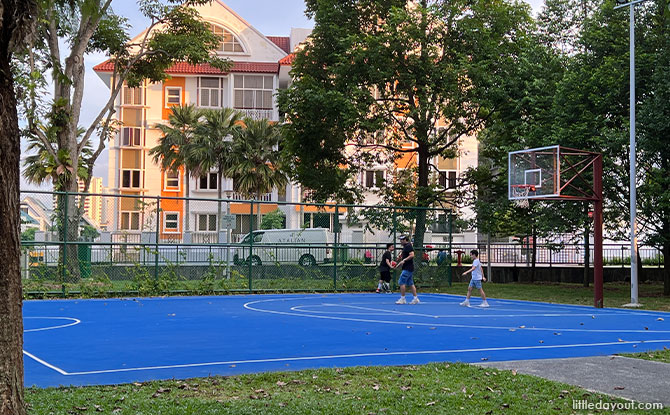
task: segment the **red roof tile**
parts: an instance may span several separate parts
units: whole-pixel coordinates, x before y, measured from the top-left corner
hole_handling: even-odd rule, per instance
[[[281,49],[287,53],[291,53],[290,46],[290,38],[288,37],[272,36],[266,36],[268,40],[269,40],[274,43]]]
[[[279,63],[257,62],[233,62],[233,65],[229,71],[222,71],[208,64],[193,65],[183,62],[181,62],[174,65],[165,72],[171,74],[225,74],[230,72],[235,73],[277,73],[279,68]],[[114,66],[112,62],[109,60],[93,67],[94,71],[101,72],[113,72]]]
[[[282,66],[291,66],[296,57],[296,53],[292,53],[288,55],[280,60],[279,63]]]

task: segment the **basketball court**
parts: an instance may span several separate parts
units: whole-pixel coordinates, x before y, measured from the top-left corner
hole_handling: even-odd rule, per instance
[[[593,356],[644,351],[670,347],[670,313],[551,304],[547,303],[490,299],[490,308],[478,308],[479,299],[473,297],[470,308],[459,306],[463,296],[423,294],[419,305],[395,305],[396,295],[372,294],[313,294],[309,295],[262,295],[74,300],[37,300],[24,302],[25,341],[24,346],[25,381],[27,386],[92,385],[249,373],[363,365],[404,365],[443,361],[479,362]]]

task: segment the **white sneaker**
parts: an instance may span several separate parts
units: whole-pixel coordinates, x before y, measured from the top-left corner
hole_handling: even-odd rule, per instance
[[[405,297],[400,297],[400,299],[399,299],[394,303],[399,304],[407,304]]]
[[[466,300],[460,303],[461,306],[469,307],[470,305],[470,304],[469,300]]]
[[[412,301],[409,303],[413,305],[415,304],[419,304],[420,302],[418,297],[414,297]]]
[[[490,307],[490,306],[487,301],[483,301],[480,305],[480,307],[486,308]]]

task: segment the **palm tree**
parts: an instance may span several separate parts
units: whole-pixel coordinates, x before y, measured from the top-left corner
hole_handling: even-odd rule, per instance
[[[234,138],[232,145],[232,156],[230,163],[225,171],[226,176],[234,179],[234,190],[250,198],[260,199],[262,194],[271,192],[275,188],[280,188],[289,182],[282,166],[282,160],[279,148],[282,136],[278,125],[265,119],[257,120],[244,118],[244,126]],[[260,213],[258,217],[260,227]]]
[[[233,137],[239,134],[242,117],[241,113],[231,108],[223,108],[216,110],[207,110],[202,113],[202,122],[196,127],[195,138],[187,150],[185,156],[193,170],[193,174],[197,176],[207,174],[212,170],[217,170],[218,194],[217,235],[221,229],[222,215],[221,201],[222,197],[222,180],[224,172],[230,167]]]
[[[185,183],[185,216],[184,229],[188,232],[190,228],[189,224],[190,214],[190,178],[196,168],[190,164],[186,156],[188,152],[188,146],[192,144],[195,139],[195,133],[199,124],[199,120],[202,116],[202,111],[191,105],[173,107],[168,119],[168,124],[157,124],[156,127],[162,132],[162,136],[158,139],[158,145],[150,150],[149,155],[153,157],[153,162],[160,165],[162,170],[177,173],[182,168],[184,169]]]

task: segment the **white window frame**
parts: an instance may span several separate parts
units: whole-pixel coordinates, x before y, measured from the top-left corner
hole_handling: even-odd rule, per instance
[[[120,147],[128,147],[137,148],[142,147],[142,127],[122,127],[121,132],[121,137]],[[135,136],[131,137],[128,144],[125,143],[127,129],[137,133],[136,138]],[[137,144],[135,144],[135,140],[137,140]]]
[[[218,189],[218,174],[214,172],[210,172],[206,174],[208,184],[208,188],[202,188],[200,183],[202,176],[198,177],[197,182],[197,189],[200,191],[217,191]],[[214,188],[210,188],[212,175],[213,175],[214,179],[214,183],[215,187]]]
[[[381,172],[383,182],[386,183],[386,170],[382,169],[371,169],[362,171],[362,185],[365,189],[376,190],[380,190],[380,183],[377,183],[377,176],[378,172]],[[367,177],[368,173],[373,173],[373,184],[369,187],[367,184]]]
[[[223,78],[219,77],[199,77],[198,82],[198,106],[202,108],[223,108]],[[202,81],[207,78],[208,79],[218,79],[219,85],[217,88],[207,87],[202,86],[203,82]],[[202,92],[207,90],[209,95],[209,105],[203,105],[202,100]],[[218,105],[215,106],[211,105],[211,97],[213,91],[217,91],[218,99]]]
[[[122,91],[121,106],[143,106],[144,98],[144,91],[142,87],[131,88],[124,84]],[[130,103],[126,103],[126,99],[128,96],[128,92],[132,92],[132,97]],[[135,102],[137,97],[139,95],[139,103]]]
[[[263,110],[268,111],[274,109],[274,99],[273,99],[275,91],[274,84],[274,75],[260,74],[243,74],[241,75],[234,75],[233,80],[233,106],[235,109],[248,110]],[[265,93],[266,92],[270,92],[270,106],[268,107],[263,106],[261,101],[261,107],[257,103],[257,92]],[[253,87],[246,87],[246,77],[250,78],[253,77],[260,77],[263,81],[263,88]],[[248,91],[253,92],[253,106],[249,107],[244,105],[244,94]],[[239,91],[242,95],[242,105],[236,105],[236,96]],[[266,78],[271,78],[271,84],[269,88],[265,87]],[[236,82],[240,79],[242,80],[242,86],[240,87],[236,86]]]
[[[180,220],[181,216],[180,212],[168,211],[164,211],[162,217],[162,233],[167,234],[176,234],[180,233],[179,230]],[[177,226],[174,228],[167,228],[167,222],[174,222]],[[168,220],[167,217],[169,215],[176,215],[176,219],[172,220]]]
[[[224,54],[228,54],[239,55],[247,53],[244,45],[240,38],[227,28],[221,25],[213,23],[210,23],[210,29],[216,36],[217,34],[214,30],[214,28],[220,29],[222,31],[221,36],[221,41],[219,45],[216,50],[217,53]],[[232,36],[233,42],[224,42],[226,32]],[[225,44],[233,44],[233,51],[225,51]],[[241,51],[234,51],[236,42],[240,47]]]
[[[198,232],[202,232],[213,233],[217,231],[217,214],[215,213],[202,213],[196,215],[196,228]],[[200,218],[204,216],[205,218],[206,216],[205,222],[206,220],[206,228],[208,229],[201,229],[200,224]],[[210,221],[210,217],[214,217],[214,229],[209,229]]]
[[[120,188],[127,189],[141,189],[142,187],[142,170],[140,169],[121,169],[121,173]],[[124,172],[127,172],[125,171],[131,172],[130,175],[130,186],[124,186]],[[136,187],[132,185],[133,179],[133,172],[138,172],[139,176],[139,185]]]
[[[182,87],[172,86],[166,86],[165,89],[165,108],[168,108],[172,106],[177,106],[181,105],[182,101]],[[179,93],[179,102],[177,103],[173,103],[169,102],[169,91],[173,91],[178,89]]]
[[[448,169],[444,170],[438,170],[438,186],[444,189],[450,190],[458,188],[458,170],[454,169]],[[450,173],[453,173],[455,177],[454,179],[454,186],[450,186],[451,182]],[[443,186],[440,182],[442,174],[445,178],[445,183]]]
[[[181,190],[181,172],[179,171],[176,172],[176,178],[170,178],[169,179],[168,174],[173,173],[173,172],[169,170],[164,172],[164,182],[163,191],[173,192],[177,192]],[[174,186],[170,186],[168,183],[169,180],[176,180],[178,185]]]
[[[119,229],[129,231],[140,231],[142,222],[141,219],[141,211],[120,211],[119,222]],[[136,229],[133,229],[132,224],[132,217],[137,214],[138,222],[137,220],[138,225]],[[123,216],[128,214],[128,228],[123,228]]]

